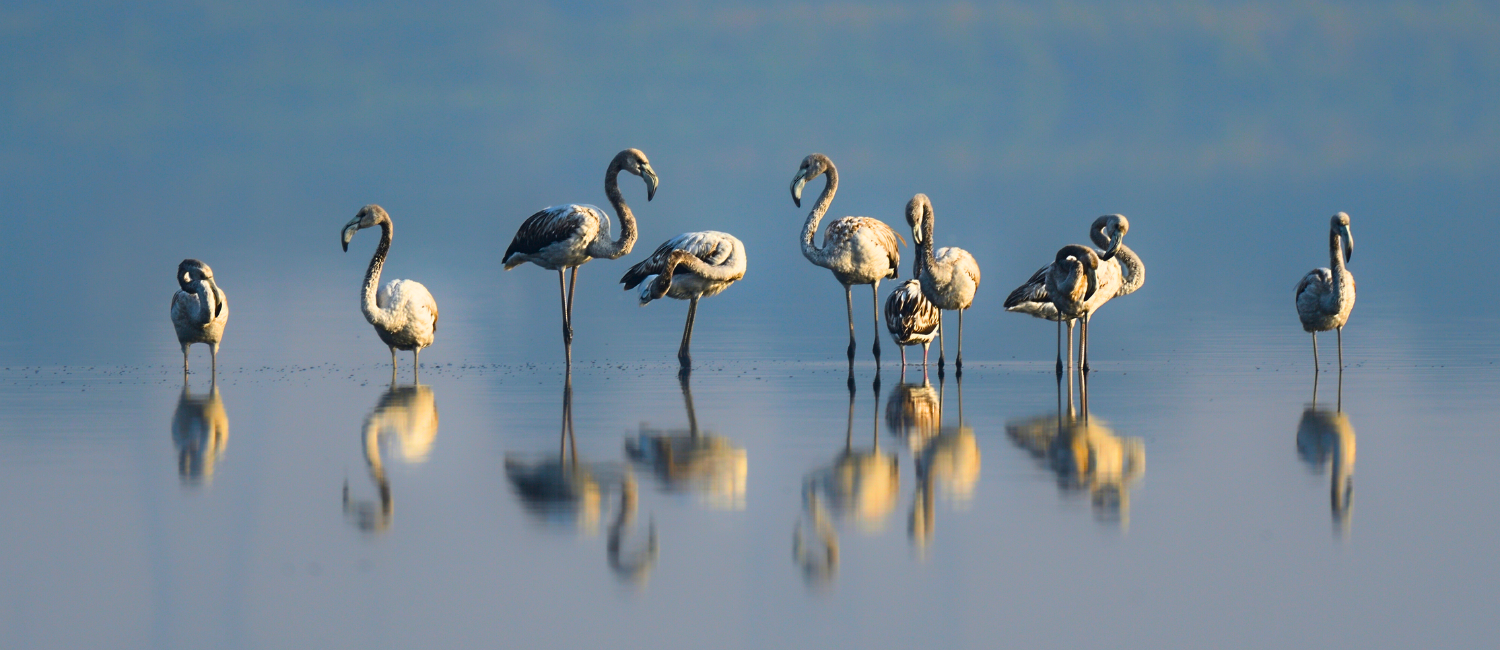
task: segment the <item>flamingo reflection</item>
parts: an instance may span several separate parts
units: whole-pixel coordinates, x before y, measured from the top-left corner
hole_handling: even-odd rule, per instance
[[[217,462],[222,458],[229,434],[229,422],[216,382],[212,383],[207,395],[192,395],[185,373],[184,381],[172,423],[172,437],[178,456],[177,466],[181,482],[186,485],[203,485],[211,482]]]
[[[667,491],[696,493],[702,496],[712,507],[726,509],[744,509],[747,472],[747,453],[727,438],[708,432],[700,432],[695,413],[689,373],[679,373],[679,381],[688,421],[688,430],[651,429],[642,423],[637,437],[625,442],[626,453],[634,462],[651,470]]]
[[[935,520],[934,493],[937,492],[963,507],[971,498],[980,474],[981,460],[979,447],[973,429],[964,422],[962,404],[962,378],[957,375],[958,413],[957,424],[953,426],[939,427],[936,435],[924,439],[924,443],[913,451],[917,481],[909,524],[909,533],[919,549],[924,549],[932,537]],[[943,374],[939,374],[938,417],[942,415]],[[898,393],[894,390],[886,408],[889,416]]]
[[[1061,383],[1059,382],[1058,412],[1007,423],[1007,434],[1016,445],[1027,451],[1055,475],[1060,489],[1066,492],[1087,491],[1096,517],[1103,521],[1118,521],[1122,529],[1128,528],[1131,486],[1145,473],[1145,441],[1135,437],[1120,437],[1102,420],[1091,416],[1088,410],[1087,375],[1083,375],[1080,385],[1080,413],[1074,410],[1071,379],[1066,409],[1063,405]]]
[[[896,457],[881,450],[879,443],[879,376],[874,385],[876,410],[870,450],[855,450],[853,435],[853,420],[856,392],[852,372],[848,381],[849,401],[845,446],[831,464],[810,472],[803,480],[803,511],[794,529],[793,559],[810,582],[827,582],[836,572],[839,554],[837,533],[833,524],[837,520],[851,519],[866,532],[878,532],[897,503],[899,488],[899,467]]]
[[[344,511],[357,528],[369,532],[380,532],[389,529],[393,519],[393,499],[383,460],[382,445],[393,451],[398,459],[409,464],[421,464],[428,458],[438,430],[439,419],[434,396],[430,387],[423,385],[399,386],[393,383],[365,420],[362,434],[363,450],[371,478],[377,490],[378,502],[353,499],[346,479],[343,492]]]
[[[1296,442],[1298,455],[1316,474],[1330,473],[1330,497],[1332,517],[1339,535],[1347,537],[1352,519],[1353,473],[1357,448],[1355,431],[1341,407],[1342,370],[1340,371],[1336,408],[1332,410],[1317,407],[1317,373],[1314,374],[1313,402],[1304,409],[1297,431]]]
[[[573,426],[571,372],[565,378],[560,442],[556,455],[530,460],[516,454],[506,454],[505,471],[512,488],[526,510],[544,524],[560,525],[590,535],[597,533],[604,501],[611,491],[618,490],[619,500],[614,519],[609,526],[606,553],[608,564],[618,578],[639,585],[644,584],[657,557],[658,543],[654,520],[649,524],[646,542],[639,549],[626,543],[626,536],[633,524],[638,507],[638,490],[633,473],[618,464],[592,463],[579,460]]]

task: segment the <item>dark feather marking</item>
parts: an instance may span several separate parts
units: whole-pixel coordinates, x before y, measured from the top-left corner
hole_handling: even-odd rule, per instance
[[[1027,282],[1010,293],[1002,305],[1006,309],[1011,309],[1027,302],[1051,302],[1046,289],[1046,276],[1051,266],[1045,266],[1038,270]]]
[[[512,255],[517,253],[531,255],[550,245],[567,239],[573,235],[576,219],[565,217],[577,214],[573,209],[559,214],[554,213],[555,208],[548,208],[535,213],[524,221],[502,258],[502,263],[508,262]]]

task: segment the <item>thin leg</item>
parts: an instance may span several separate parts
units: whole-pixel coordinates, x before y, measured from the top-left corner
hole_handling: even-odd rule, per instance
[[[904,371],[907,364],[906,359],[905,350],[906,346],[902,345],[898,345],[898,349],[900,350],[901,358],[901,367],[904,376]]]
[[[855,339],[854,326],[852,318],[852,291],[850,285],[845,285],[846,297],[846,304],[848,316],[849,334],[850,339],[847,354],[851,366],[854,359],[855,351]]]
[[[874,341],[873,348],[873,355],[877,364],[877,374],[881,355],[880,348],[880,310],[878,298],[878,288],[879,282],[877,279],[872,285],[872,313],[874,326],[872,337]]]
[[[1316,335],[1315,331],[1311,333],[1312,337],[1314,358],[1315,373],[1319,371],[1320,367]]]
[[[414,358],[414,385],[419,383],[419,375],[420,365],[419,361],[420,347],[413,350]]]
[[[938,335],[940,354],[938,364],[939,371],[943,369],[945,365],[945,340],[943,324],[943,312],[939,309]]]
[[[1341,374],[1344,367],[1342,360],[1342,326],[1337,328],[1338,361],[1338,369]]]
[[[1088,378],[1089,372],[1089,319],[1092,315],[1086,315],[1083,318],[1083,329],[1079,331],[1079,356],[1083,361],[1083,375]]]
[[[694,325],[696,309],[699,299],[695,297],[690,300],[690,304],[686,319],[684,330],[678,354],[678,358],[682,367],[687,368],[691,366],[689,350],[692,331]]]
[[[923,356],[923,360],[924,376],[928,365],[928,354],[930,347],[930,342],[923,344],[924,352]]]
[[[1067,364],[1070,377],[1069,379],[1070,385],[1072,381],[1071,374],[1075,367],[1074,352],[1074,320],[1069,320],[1067,326],[1068,332],[1067,339],[1068,351]]]
[[[394,347],[388,347],[391,355],[392,370],[393,374],[393,379],[396,374],[398,366],[397,359],[396,351]]]
[[[568,339],[570,344],[573,337],[572,318],[572,314],[576,293],[576,283],[579,267],[572,267],[569,281],[567,301],[567,309]]]
[[[962,365],[962,343],[963,319],[964,309],[959,309],[959,328],[957,349],[955,363],[956,370],[961,371]]]
[[[183,355],[183,371],[185,375],[189,373],[189,344],[181,344]]]
[[[560,305],[562,316],[562,320],[563,338],[566,345],[571,343],[571,328],[568,319],[568,305],[565,275],[565,270],[558,269],[559,279]]]
[[[1057,322],[1057,333],[1056,352],[1057,356],[1055,372],[1058,381],[1060,384],[1063,373],[1063,362],[1062,358],[1063,342],[1062,336],[1063,320],[1059,319]]]
[[[216,379],[216,358],[219,345],[217,342],[211,345],[211,378]]]

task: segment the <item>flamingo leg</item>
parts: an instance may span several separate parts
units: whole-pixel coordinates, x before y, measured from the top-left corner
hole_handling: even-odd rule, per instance
[[[559,287],[562,316],[562,324],[563,338],[565,345],[565,357],[567,367],[571,367],[571,350],[572,330],[570,322],[569,308],[569,303],[564,269],[559,269]]]
[[[1316,332],[1315,331],[1311,333],[1313,346],[1314,359],[1315,373],[1320,371],[1319,359],[1316,336]]]
[[[940,352],[938,367],[940,371],[945,367],[945,341],[943,325],[943,312],[939,309],[938,330],[938,336]]]
[[[901,358],[901,367],[904,376],[904,371],[907,364],[906,360],[905,349],[906,346],[902,345],[898,345],[898,349],[900,350]]]
[[[1072,379],[1071,376],[1072,371],[1075,367],[1074,358],[1074,320],[1069,320],[1067,327],[1068,331],[1067,340],[1068,350],[1067,365],[1070,375],[1069,381],[1071,386]]]
[[[699,298],[695,297],[690,300],[690,304],[686,319],[684,330],[678,354],[678,358],[682,368],[689,368],[691,364],[689,349],[692,332],[695,320],[695,316]]]
[[[1057,320],[1057,338],[1056,349],[1057,357],[1055,371],[1058,383],[1060,383],[1063,374],[1062,347],[1063,343],[1062,338],[1063,319]]]
[[[419,383],[419,373],[420,365],[419,360],[420,348],[416,348],[413,350],[414,358],[414,385]]]
[[[573,336],[572,319],[572,315],[574,303],[574,299],[576,295],[576,284],[579,267],[572,267],[569,281],[566,311],[567,309],[568,339],[570,344]]]
[[[1344,367],[1342,359],[1342,326],[1337,328],[1338,361],[1338,369],[1341,374]]]
[[[923,344],[924,350],[923,360],[924,376],[928,365],[928,354],[930,347],[930,341]]]
[[[211,345],[211,378],[216,379],[216,358],[219,345],[217,342]]]
[[[189,350],[190,344],[184,343],[181,346],[183,354],[183,373],[186,375],[189,371]]]
[[[878,298],[878,290],[879,280],[877,279],[872,285],[872,312],[874,327],[872,337],[874,341],[873,348],[873,355],[877,363],[877,373],[880,359],[880,310]]]
[[[846,293],[846,304],[848,316],[849,334],[850,338],[847,352],[848,360],[852,366],[855,353],[855,337],[853,320],[852,315],[852,291],[850,285],[844,285]]]
[[[395,382],[395,378],[397,371],[398,366],[396,352],[395,348],[388,346],[391,356],[392,363],[393,383]]]
[[[962,364],[962,343],[963,319],[964,309],[959,309],[959,329],[957,349],[955,363],[956,370],[961,372]]]
[[[1079,329],[1079,357],[1082,357],[1083,363],[1083,375],[1088,378],[1089,370],[1089,318],[1093,314],[1086,314],[1083,318],[1083,329]]]

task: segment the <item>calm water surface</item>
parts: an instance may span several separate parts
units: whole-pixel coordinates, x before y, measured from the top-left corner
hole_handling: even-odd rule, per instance
[[[580,361],[568,383],[558,363],[479,364],[433,354],[413,387],[407,365],[395,387],[372,341],[347,347],[370,362],[267,367],[223,361],[216,388],[198,371],[183,385],[176,364],[4,368],[0,466],[5,631],[18,647],[388,647],[532,641],[561,648],[595,644],[662,647],[991,646],[996,639],[1055,647],[1109,639],[1126,646],[1399,646],[1429,644],[1440,629],[1448,645],[1465,646],[1493,633],[1497,531],[1487,514],[1500,505],[1489,474],[1497,459],[1494,346],[1461,337],[1395,355],[1377,308],[1345,338],[1349,370],[1322,373],[1315,404],[1309,351],[1295,326],[1160,340],[1161,354],[1106,350],[1105,318],[1096,321],[1097,369],[1089,379],[1087,410],[1054,381],[1045,346],[1030,360],[973,361],[960,380],[861,360],[851,378],[842,361],[758,361],[739,354],[706,361],[683,383],[669,363]],[[1223,341],[1248,336],[1264,344],[1233,349]]]

